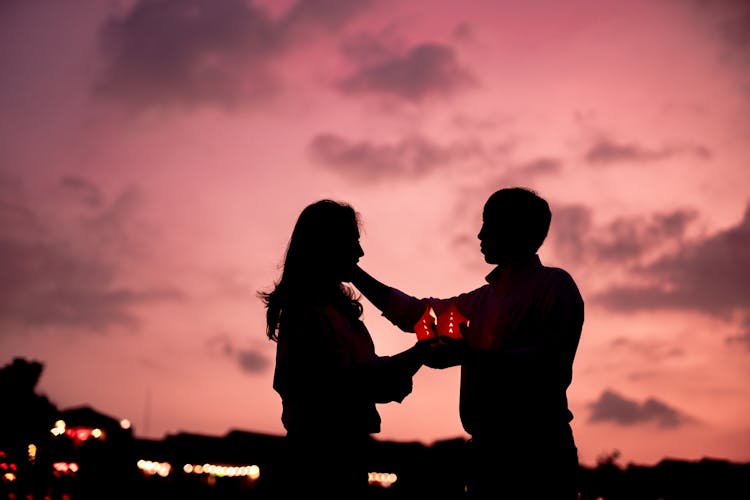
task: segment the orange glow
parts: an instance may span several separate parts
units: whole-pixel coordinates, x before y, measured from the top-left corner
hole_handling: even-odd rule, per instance
[[[147,475],[158,475],[162,477],[167,477],[170,473],[172,469],[171,465],[166,462],[161,462],[146,460],[139,460],[137,463],[137,467],[141,470]]]
[[[74,462],[54,462],[53,465],[54,475],[58,477],[63,475],[67,475],[74,476],[79,469],[78,464]]]
[[[368,475],[368,484],[375,485],[387,488],[393,485],[397,480],[397,475],[394,473],[370,472]]]
[[[424,313],[420,319],[414,326],[414,331],[416,334],[418,341],[426,340],[436,338],[435,327],[435,315],[433,310],[429,306],[425,309]]]
[[[92,438],[95,439],[105,439],[106,437],[105,433],[100,429],[96,428],[92,429],[93,428],[78,426],[80,427],[73,427],[65,429],[65,434],[69,437],[78,445]]]
[[[257,479],[260,475],[260,468],[256,465],[235,466],[229,465],[219,465],[206,463],[202,465],[184,464],[183,469],[184,473],[205,474],[218,477],[246,477],[252,480]]]
[[[50,431],[54,436],[58,436],[63,434],[66,430],[66,425],[64,421],[62,420],[58,420]]]
[[[437,335],[449,337],[456,339],[462,338],[462,333],[460,329],[460,324],[468,324],[468,319],[459,312],[455,305],[451,304],[449,308],[440,315],[437,319]]]

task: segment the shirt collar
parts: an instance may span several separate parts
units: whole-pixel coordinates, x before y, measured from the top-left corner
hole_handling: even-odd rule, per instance
[[[523,257],[508,264],[500,266],[500,265],[493,269],[485,278],[488,283],[495,284],[503,280],[511,279],[527,270],[537,269],[543,266],[537,253],[527,257]]]

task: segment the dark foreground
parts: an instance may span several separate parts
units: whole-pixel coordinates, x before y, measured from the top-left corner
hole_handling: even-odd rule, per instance
[[[90,499],[189,500],[275,499],[274,471],[284,464],[281,454],[281,437],[238,431],[219,437],[185,434],[170,436],[161,441],[136,439],[120,429],[76,425],[54,435],[42,446],[5,449],[0,456],[0,472],[4,473],[0,487],[0,500],[86,500]],[[612,460],[580,469],[580,500],[632,500],[723,499],[750,498],[750,465],[710,459],[697,461],[665,460],[653,466],[619,466]],[[463,499],[465,474],[460,465],[466,442],[462,439],[453,439],[426,446],[421,444],[377,441],[372,458],[370,496],[367,500],[403,500],[416,498]],[[325,450],[321,450],[320,462],[310,465],[320,469],[320,481],[307,485],[311,497],[325,496],[327,486],[336,480],[335,472],[325,468]]]

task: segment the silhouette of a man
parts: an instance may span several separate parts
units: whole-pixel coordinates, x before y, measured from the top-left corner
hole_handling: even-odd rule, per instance
[[[487,284],[448,299],[415,298],[378,281],[359,267],[352,283],[392,322],[404,331],[412,331],[427,307],[431,307],[439,317],[452,305],[469,320],[462,339],[433,341],[426,364],[434,368],[461,365],[461,377],[459,409],[462,425],[471,438],[468,443],[467,494],[470,499],[515,499],[576,500],[577,494],[578,455],[570,423],[573,417],[568,407],[567,391],[572,379],[572,368],[583,325],[584,305],[576,283],[564,269],[543,266],[536,252],[547,237],[552,214],[547,202],[530,189],[514,187],[497,190],[485,203],[479,238],[485,261],[496,266],[486,277]]]

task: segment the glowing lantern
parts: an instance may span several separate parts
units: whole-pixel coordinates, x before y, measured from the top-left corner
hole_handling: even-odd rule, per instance
[[[433,310],[428,305],[419,321],[414,326],[414,331],[416,334],[418,341],[432,339],[437,337],[435,330],[435,318]]]
[[[438,336],[443,336],[458,339],[462,339],[462,333],[460,327],[461,324],[468,324],[468,319],[460,313],[453,303],[437,318],[437,332]]]

